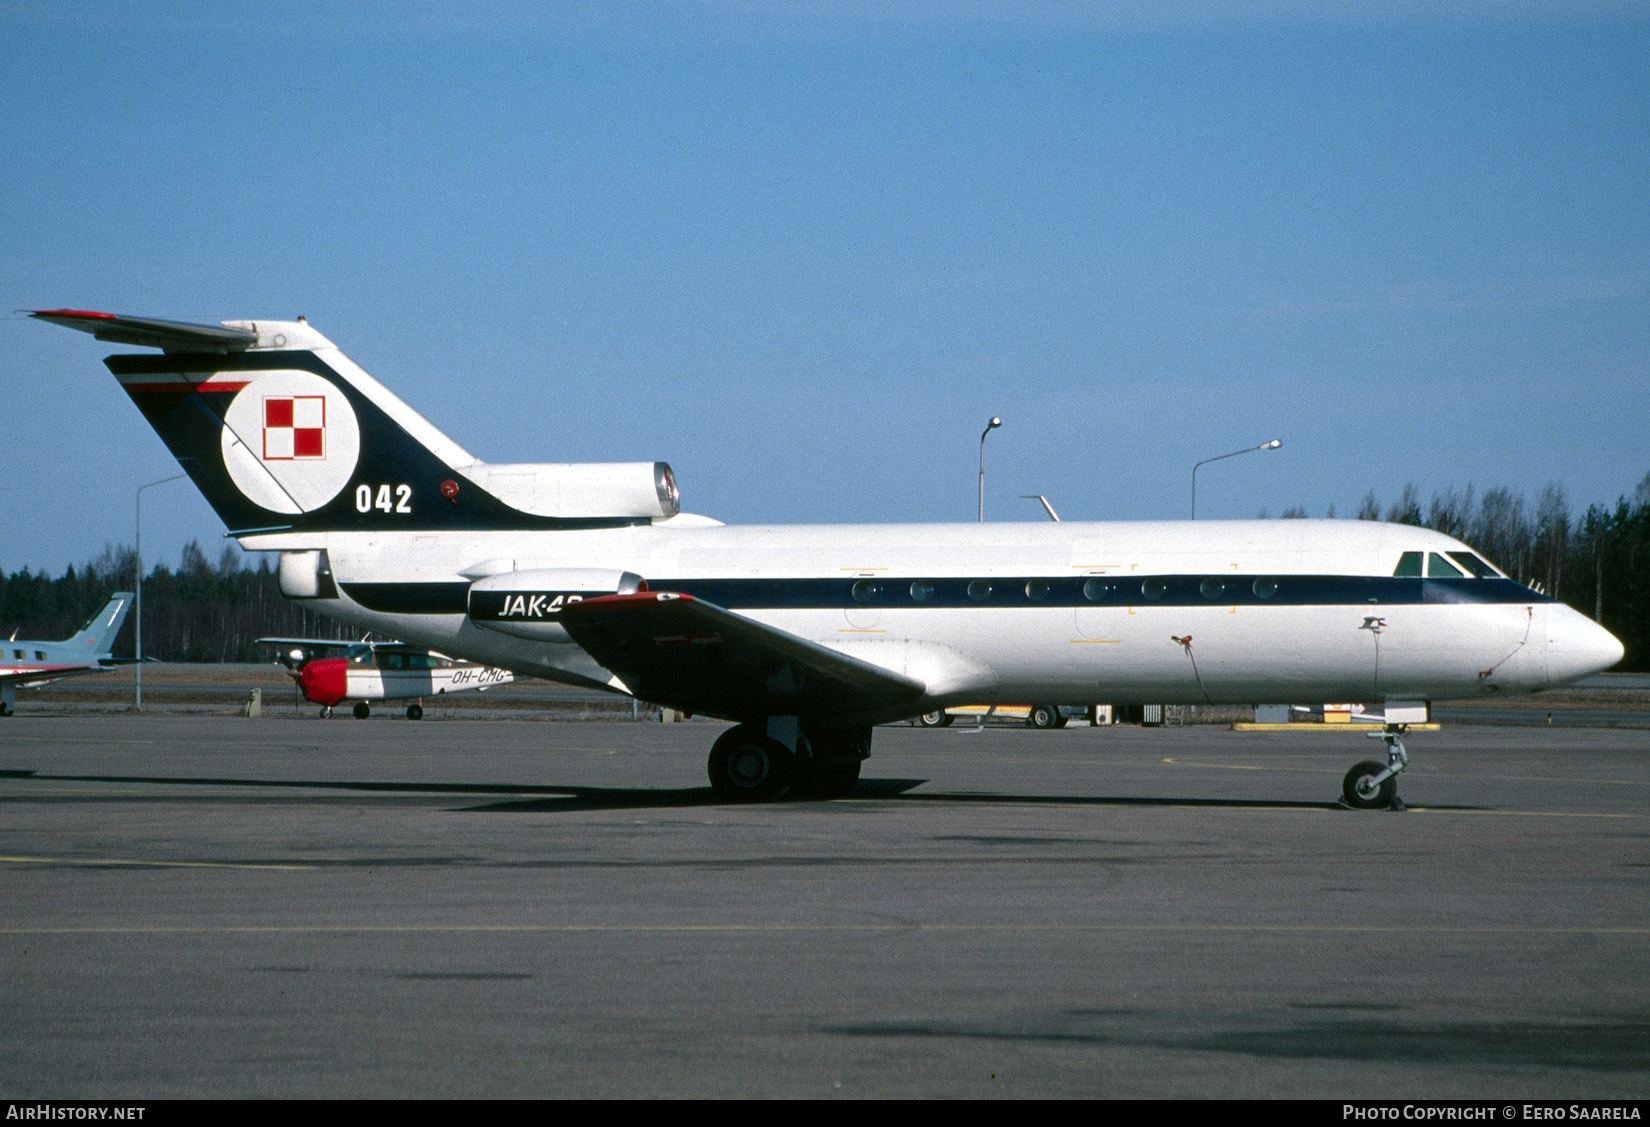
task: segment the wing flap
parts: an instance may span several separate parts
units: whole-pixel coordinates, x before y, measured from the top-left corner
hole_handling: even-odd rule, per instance
[[[586,599],[561,611],[562,625],[579,645],[641,699],[698,714],[743,719],[772,715],[847,715],[873,712],[923,694],[923,683],[686,595],[660,591]]]

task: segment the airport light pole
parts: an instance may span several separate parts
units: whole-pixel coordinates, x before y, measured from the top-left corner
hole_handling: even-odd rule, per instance
[[[1196,490],[1197,470],[1203,465],[1252,452],[1277,449],[1282,445],[1280,440],[1273,439],[1256,446],[1209,458],[1196,463],[1192,470],[1191,499],[1191,519],[1195,521]]]
[[[142,638],[142,595],[143,573],[141,546],[141,497],[145,490],[185,478],[187,474],[179,474],[168,478],[148,483],[139,487],[136,492],[135,519],[135,552],[136,558],[135,593],[135,680],[136,684],[135,711],[142,712],[142,677],[143,661]]]
[[[981,435],[980,444],[979,469],[979,499],[978,520],[983,524],[984,500],[984,487],[985,477],[983,460],[985,440],[991,431],[1001,426],[1002,420],[998,417],[992,417]]]

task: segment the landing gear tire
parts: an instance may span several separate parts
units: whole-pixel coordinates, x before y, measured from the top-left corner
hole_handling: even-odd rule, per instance
[[[857,784],[861,773],[861,762],[856,761],[847,763],[809,764],[800,766],[789,790],[792,797],[801,799],[828,800],[847,796]]]
[[[365,720],[369,718],[370,714],[370,708],[366,701],[356,703],[353,709],[353,714],[356,719],[361,720]]]
[[[1053,705],[1033,705],[1025,723],[1030,727],[1041,730],[1048,730],[1063,727],[1063,719],[1060,715],[1058,707]]]
[[[8,704],[0,703],[0,717],[9,717],[13,715],[14,711],[13,707]]]
[[[921,714],[917,719],[918,726],[929,728],[943,728],[951,725],[954,718],[942,709]]]
[[[853,791],[859,779],[863,761],[869,757],[873,733],[869,727],[839,727],[835,728],[811,728],[804,733],[811,758],[797,764],[790,791],[792,798],[822,800],[844,797]]]
[[[413,704],[408,706],[406,713],[407,719],[415,721],[423,719],[423,710],[421,706],[417,704]]]
[[[723,734],[713,745],[707,765],[711,786],[719,798],[726,802],[748,803],[772,800],[790,786],[795,768],[794,756],[783,744],[768,737],[752,726],[738,725]]]
[[[333,714],[333,710],[332,706],[323,706],[320,710],[319,715],[322,720],[330,720]]]
[[[1390,776],[1378,785],[1370,786],[1372,780],[1387,770],[1387,765],[1376,761],[1365,761],[1357,764],[1348,772],[1343,781],[1342,796],[1347,805],[1356,809],[1386,809],[1391,807],[1396,793],[1397,776]]]

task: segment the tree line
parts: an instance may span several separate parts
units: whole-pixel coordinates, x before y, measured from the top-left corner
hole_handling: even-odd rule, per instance
[[[254,645],[259,637],[276,636],[353,640],[362,637],[361,630],[282,597],[268,556],[261,556],[255,569],[235,546],[226,546],[215,565],[194,540],[184,547],[178,569],[159,564],[145,576],[143,587],[143,642],[145,656],[173,662],[248,662],[272,660],[271,648]],[[27,569],[0,577],[0,629],[19,638],[63,639],[82,628],[116,590],[134,591],[137,562],[135,551],[123,546],[107,546],[99,557],[56,578]],[[113,649],[117,659],[134,656],[136,614],[129,614]]]
[[[1471,485],[1433,493],[1427,502],[1412,482],[1385,508],[1372,490],[1362,501],[1354,517],[1428,527],[1468,543],[1513,578],[1562,601],[1597,620],[1624,642],[1627,654],[1620,669],[1650,671],[1650,476],[1648,472],[1629,497],[1624,495],[1612,506],[1595,504],[1574,516],[1562,486],[1550,483],[1533,502],[1519,491],[1498,486],[1478,494]],[[260,636],[294,636],[339,639],[360,638],[360,630],[283,598],[267,555],[253,569],[236,546],[226,546],[214,565],[195,540],[185,546],[177,570],[159,564],[144,578],[144,653],[162,660],[198,662],[255,661],[269,658],[252,643]],[[65,638],[83,626],[115,590],[133,590],[137,557],[128,546],[108,546],[98,558],[55,578],[25,570],[0,577],[0,630],[27,638]],[[134,616],[130,616],[114,648],[117,657],[133,656]],[[1293,507],[1280,514],[1286,518],[1307,516],[1304,507]]]
[[[1425,503],[1416,484],[1405,484],[1398,498],[1384,507],[1373,490],[1364,497],[1355,514],[1357,519],[1378,520],[1430,528],[1464,541],[1514,579],[1566,603],[1602,624],[1623,642],[1626,652],[1620,670],[1650,671],[1650,476],[1648,472],[1629,497],[1623,494],[1613,506],[1595,504],[1574,516],[1562,485],[1550,482],[1533,502],[1520,491],[1498,486],[1477,494],[1472,485],[1435,492]],[[1297,505],[1279,515],[1284,518],[1304,518],[1309,514]]]

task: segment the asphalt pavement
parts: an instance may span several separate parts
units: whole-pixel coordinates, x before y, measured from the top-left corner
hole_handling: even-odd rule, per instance
[[[0,729],[0,1097],[144,1099],[180,1096],[1308,1096],[1338,1099],[1644,1097],[1650,1079],[1650,731],[1449,727],[1411,737],[1404,812],[1351,812],[1333,805],[1345,770],[1381,747],[1359,733],[1239,733],[1214,728],[880,729],[861,787],[847,800],[732,807],[715,803],[702,768],[718,724],[343,721],[167,715],[16,716]]]

